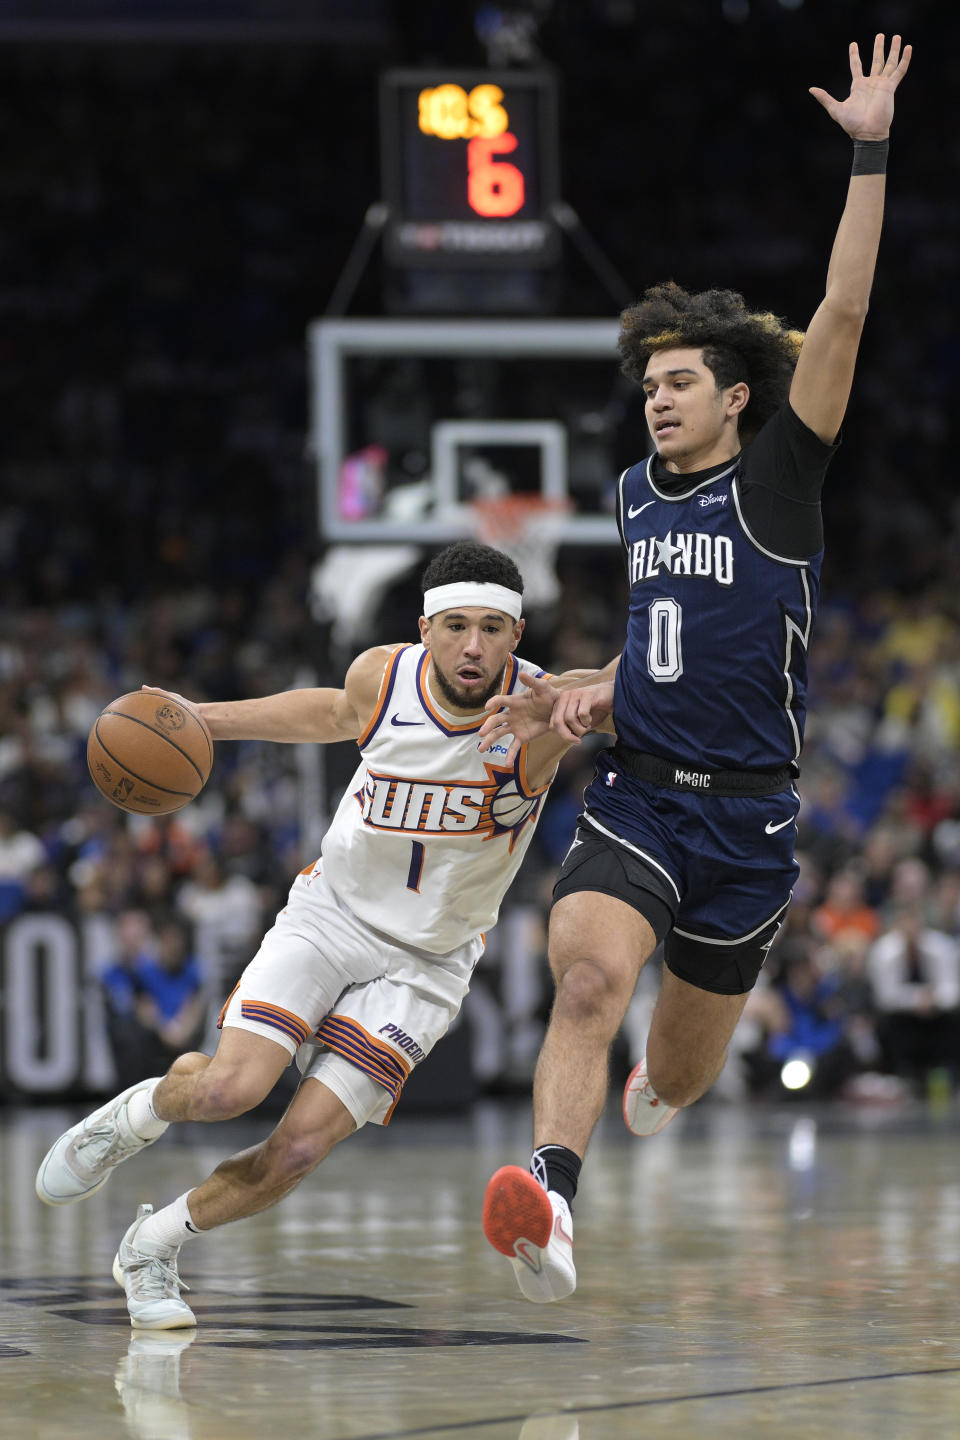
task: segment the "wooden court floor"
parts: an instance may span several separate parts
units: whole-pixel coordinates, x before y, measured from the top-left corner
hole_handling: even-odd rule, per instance
[[[593,1143],[576,1211],[579,1290],[567,1303],[539,1308],[519,1299],[509,1266],[485,1244],[477,1222],[484,1183],[497,1164],[527,1162],[527,1106],[485,1102],[461,1118],[397,1117],[387,1132],[370,1128],[345,1143],[300,1189],[274,1210],[190,1243],[180,1258],[199,1328],[176,1336],[133,1333],[110,1269],[115,1246],[142,1199],[162,1204],[197,1182],[225,1154],[257,1139],[268,1122],[179,1128],[118,1171],[103,1190],[80,1205],[56,1211],[40,1206],[33,1193],[34,1172],[47,1146],[77,1115],[64,1109],[0,1109],[0,1435],[152,1440],[293,1440],[307,1436],[330,1440],[584,1440],[668,1436],[675,1440],[960,1437],[960,1116],[954,1107],[867,1113],[789,1105],[771,1109],[703,1102],[650,1141],[632,1140],[611,1108]]]

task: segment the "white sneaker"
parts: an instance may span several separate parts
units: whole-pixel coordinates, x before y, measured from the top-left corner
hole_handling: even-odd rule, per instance
[[[36,1177],[36,1192],[40,1200],[51,1206],[71,1204],[96,1192],[107,1180],[114,1167],[159,1138],[143,1139],[134,1133],[130,1126],[127,1113],[127,1103],[132,1095],[155,1084],[158,1076],[133,1085],[60,1136],[44,1157]]]
[[[631,1072],[626,1083],[623,1096],[623,1115],[626,1126],[635,1135],[643,1137],[653,1135],[663,1129],[678,1112],[677,1108],[668,1106],[656,1096],[647,1077],[645,1057]]]
[[[113,1278],[125,1291],[132,1326],[143,1329],[164,1330],[196,1326],[196,1319],[189,1307],[180,1297],[180,1289],[189,1289],[179,1278],[177,1267],[178,1247],[146,1242],[137,1243],[137,1233],[143,1222],[154,1212],[151,1204],[140,1204],[135,1220],[124,1236],[113,1263]]]
[[[483,1205],[483,1229],[489,1244],[510,1259],[522,1294],[534,1303],[549,1303],[569,1296],[576,1289],[576,1272],[572,1254],[573,1226],[568,1203],[556,1192],[546,1191],[530,1173],[516,1166],[506,1166],[497,1171],[488,1183]]]

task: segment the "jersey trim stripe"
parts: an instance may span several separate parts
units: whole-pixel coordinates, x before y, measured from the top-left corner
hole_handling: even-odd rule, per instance
[[[804,567],[799,573],[804,593],[805,615],[805,625],[802,629],[788,612],[784,611],[785,642],[783,671],[786,683],[785,698],[785,710],[794,740],[794,762],[798,759],[802,749],[803,739],[797,719],[793,711],[795,692],[792,669],[794,640],[798,639],[804,650],[808,649],[813,622],[813,610],[810,593],[808,573]]]
[[[243,1018],[265,1024],[276,1028],[295,1041],[298,1046],[311,1037],[311,1027],[299,1018],[281,1007],[265,1002],[243,1000],[240,1005]]]
[[[239,989],[240,981],[238,980],[231,990],[223,1004],[217,1020],[217,1028],[221,1030],[224,1026],[224,1020],[231,1001],[237,990]]]
[[[355,1065],[389,1091],[395,1103],[412,1067],[389,1047],[368,1033],[357,1021],[341,1014],[331,1013],[325,1019],[315,1034],[317,1040]]]
[[[427,669],[430,659],[430,652],[426,649],[417,667],[416,686],[421,704],[425,712],[444,735],[451,737],[477,732],[486,719],[486,713],[481,713],[478,718],[459,725],[443,715],[431,699],[427,679]],[[520,667],[514,656],[510,655],[507,659],[501,693],[511,693],[517,682]]]
[[[810,566],[812,558],[808,559],[801,559],[782,556],[764,547],[752,534],[745,520],[742,510],[737,482],[735,479],[731,486],[737,517],[741,528],[746,538],[757,550],[768,558],[780,563],[805,570]]]
[[[545,794],[549,789],[559,765],[559,758],[549,781],[538,788],[532,787],[529,781],[527,770],[527,757],[528,749],[527,744],[523,744],[515,763],[514,772],[516,781],[520,790],[525,797],[532,798]]]
[[[425,651],[417,667],[416,686],[419,698],[424,711],[443,734],[450,738],[479,730],[485,716],[466,723],[457,724],[444,717],[431,701],[427,680],[427,667],[430,661],[430,651]]]
[[[701,489],[721,483],[737,470],[740,462],[739,455],[726,469],[719,473],[699,482],[688,491],[680,494],[672,495],[659,490],[653,480],[653,463],[657,455],[653,454],[647,459],[646,472],[647,483],[657,498],[668,503],[687,501]]]
[[[402,644],[395,649],[388,658],[382,679],[377,701],[372,715],[365,729],[357,739],[357,745],[361,750],[372,737],[384,716],[395,684],[399,659],[404,651],[411,648],[409,644]]]
[[[624,847],[662,874],[669,884],[674,893],[679,904],[681,900],[680,892],[674,880],[663,865],[646,852],[628,841],[621,835],[605,827],[594,818],[586,811],[583,819],[594,829],[615,843]]]
[[[721,939],[713,937],[708,937],[681,929],[675,925],[673,932],[683,938],[691,939],[703,944],[728,947],[741,945],[754,938],[773,922],[779,916],[785,912],[791,902],[793,891],[781,906],[750,932],[734,939]]]
[[[507,656],[507,662],[504,674],[504,680],[501,686],[501,693],[509,694],[513,692],[517,685],[520,671],[520,666],[513,654]]]
[[[622,544],[626,547],[627,543],[624,531],[623,519],[624,501],[624,487],[626,477],[631,467],[627,467],[620,475],[617,485],[617,494],[616,521]]]

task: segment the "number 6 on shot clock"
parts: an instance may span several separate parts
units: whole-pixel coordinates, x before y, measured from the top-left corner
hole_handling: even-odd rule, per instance
[[[385,235],[386,255],[395,266],[429,268],[490,268],[543,267],[555,262],[560,240],[551,210],[558,197],[555,84],[548,71],[490,73],[480,72],[390,71],[381,78],[381,135],[383,191],[390,215]]]

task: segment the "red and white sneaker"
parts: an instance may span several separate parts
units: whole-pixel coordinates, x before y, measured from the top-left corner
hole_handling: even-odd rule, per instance
[[[650,1136],[662,1130],[677,1113],[677,1108],[668,1106],[656,1096],[647,1077],[645,1057],[630,1073],[625,1086],[622,1105],[624,1122],[633,1135],[643,1137]]]
[[[572,1254],[573,1226],[568,1203],[557,1192],[545,1190],[529,1172],[517,1166],[506,1166],[497,1171],[488,1183],[484,1199],[482,1223],[485,1235],[491,1245],[511,1260],[520,1290],[527,1299],[537,1303],[553,1302],[569,1296],[576,1289],[576,1272]]]

